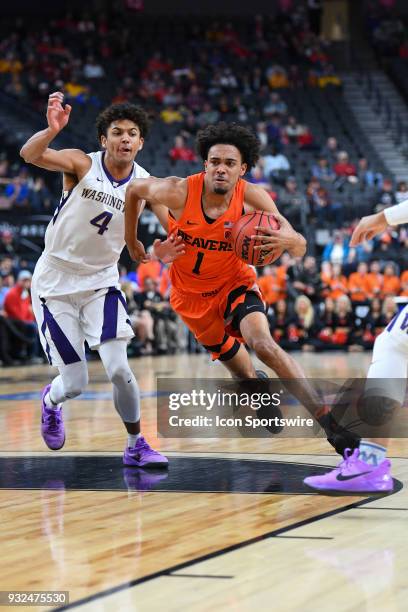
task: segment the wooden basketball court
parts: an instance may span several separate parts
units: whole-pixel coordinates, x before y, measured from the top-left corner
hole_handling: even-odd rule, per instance
[[[35,609],[206,611],[211,610],[266,610],[313,611],[402,610],[406,608],[406,521],[408,517],[408,495],[400,483],[395,493],[384,498],[319,496],[305,490],[301,483],[314,467],[335,465],[339,461],[324,439],[174,439],[156,438],[156,377],[226,377],[225,370],[203,354],[143,358],[130,362],[143,391],[142,410],[143,433],[152,445],[170,457],[169,472],[151,472],[123,467],[121,456],[127,438],[110,399],[110,391],[100,362],[90,362],[90,384],[84,397],[65,404],[67,442],[61,452],[48,451],[41,438],[39,424],[40,413],[39,390],[54,376],[54,369],[43,366],[0,370],[0,484],[1,530],[0,591],[69,591],[70,604],[24,608]],[[310,377],[364,377],[369,363],[369,354],[297,355]],[[394,440],[390,448],[394,477],[404,483],[408,475],[408,452],[405,440]]]

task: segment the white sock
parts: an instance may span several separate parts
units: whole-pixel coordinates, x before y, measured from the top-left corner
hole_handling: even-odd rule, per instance
[[[132,434],[128,434],[128,446],[129,448],[133,448],[135,446],[137,439],[141,437],[141,433],[133,435]]]
[[[57,410],[61,408],[61,404],[54,404],[51,399],[50,396],[50,392],[48,392],[45,397],[44,400],[44,402],[47,408],[51,408],[52,409]]]
[[[386,448],[380,445],[375,443],[362,440],[359,446],[359,459],[370,465],[377,466],[385,459],[387,450]]]

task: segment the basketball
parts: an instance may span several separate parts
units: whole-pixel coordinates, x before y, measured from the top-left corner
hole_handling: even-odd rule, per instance
[[[252,239],[252,236],[258,235],[262,235],[262,230],[255,230],[257,226],[263,227],[274,230],[279,230],[280,225],[275,216],[270,213],[257,211],[243,215],[231,228],[231,238],[234,250],[238,258],[249,264],[257,266],[264,266],[272,263],[278,259],[282,254],[282,250],[272,251],[260,249],[255,251],[254,247],[262,245],[259,240]]]

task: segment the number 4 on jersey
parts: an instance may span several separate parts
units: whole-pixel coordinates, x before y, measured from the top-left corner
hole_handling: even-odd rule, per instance
[[[110,221],[112,218],[113,214],[105,211],[91,220],[90,221],[91,224],[99,228],[98,234],[102,236],[104,232],[108,230],[108,226]]]

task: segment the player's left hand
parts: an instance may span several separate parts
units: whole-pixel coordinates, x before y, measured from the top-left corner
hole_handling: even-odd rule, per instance
[[[166,240],[160,242],[160,239],[156,239],[153,244],[153,252],[156,257],[164,263],[170,263],[179,257],[185,254],[185,245],[181,237],[177,235],[177,230],[175,230],[171,233],[170,233]]]
[[[386,230],[388,226],[384,213],[380,211],[380,213],[375,214],[364,217],[360,220],[353,233],[350,242],[350,246],[353,247],[367,240],[370,240],[377,235],[380,234]]]
[[[274,230],[261,226],[257,226],[254,228],[258,231],[262,231],[262,235],[257,235],[251,236],[255,240],[260,241],[260,245],[254,247],[254,250],[273,251],[283,251],[296,252],[300,238],[304,239],[296,232],[287,219],[278,213],[274,213],[275,216],[280,224],[280,230]]]
[[[144,246],[141,241],[136,239],[132,240],[126,240],[127,247],[129,252],[129,254],[132,260],[138,263],[147,263],[151,258],[146,252]]]

